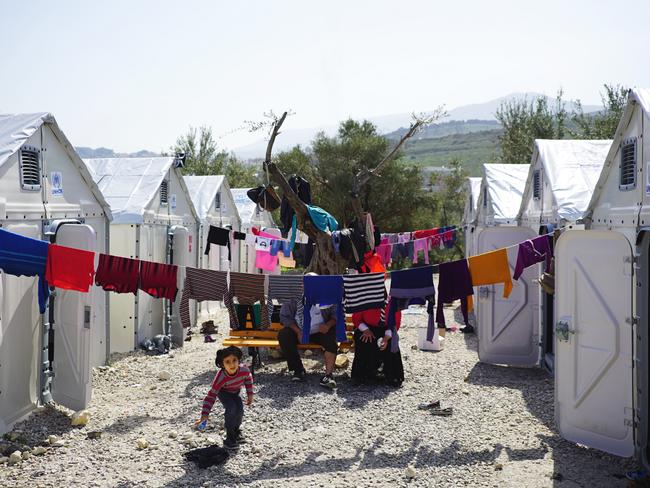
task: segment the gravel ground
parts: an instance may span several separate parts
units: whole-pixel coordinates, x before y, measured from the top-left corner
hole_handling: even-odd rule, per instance
[[[95,372],[90,422],[84,427],[71,427],[70,412],[58,407],[43,409],[16,427],[12,434],[15,447],[47,446],[48,435],[58,435],[60,447],[47,447],[47,452],[14,465],[0,464],[0,486],[87,487],[275,486],[335,487],[372,486],[606,487],[627,486],[622,474],[636,464],[567,442],[558,435],[553,422],[553,380],[546,372],[485,365],[478,362],[475,337],[449,333],[444,351],[435,353],[411,349],[417,339],[417,325],[426,323],[426,315],[415,313],[404,316],[401,340],[406,379],[401,389],[352,385],[345,370],[337,371],[338,390],[328,393],[318,385],[322,364],[319,352],[305,362],[312,373],[305,384],[291,384],[283,362],[269,359],[256,376],[254,405],[246,410],[243,428],[250,442],[222,466],[201,470],[185,462],[181,454],[192,446],[220,442],[222,414],[218,402],[213,412],[211,429],[202,435],[191,429],[214,372],[214,355],[220,343],[206,344],[196,339],[169,356],[146,356],[139,352],[114,358],[110,368]],[[454,408],[453,417],[434,417],[417,409],[417,404],[434,399]],[[224,314],[218,318],[221,335],[228,332]],[[145,439],[151,446],[138,450],[137,439]],[[162,370],[172,373],[168,381],[157,379]],[[100,439],[88,439],[90,431],[101,431]],[[448,308],[448,321],[453,321],[454,309]],[[408,467],[414,468],[414,479],[407,476]],[[5,440],[0,446],[12,450]]]

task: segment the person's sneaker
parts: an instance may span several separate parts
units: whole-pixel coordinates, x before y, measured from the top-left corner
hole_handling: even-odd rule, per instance
[[[242,434],[241,430],[238,430],[236,435],[236,439],[235,439],[237,444],[243,444],[247,442],[247,438]]]
[[[223,447],[228,450],[236,450],[238,447],[238,443],[235,436],[227,436],[223,443]]]
[[[303,371],[295,371],[292,376],[291,379],[292,382],[303,382],[304,380],[305,372]]]
[[[320,380],[320,385],[326,388],[332,389],[336,388],[336,383],[334,379],[333,379],[331,375],[326,375]]]
[[[462,333],[467,334],[471,334],[475,333],[475,330],[473,326],[471,325],[466,325],[464,328],[460,329]]]

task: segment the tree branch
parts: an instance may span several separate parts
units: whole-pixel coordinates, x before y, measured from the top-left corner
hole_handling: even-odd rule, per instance
[[[273,127],[269,141],[267,145],[266,155],[265,159],[264,164],[268,164],[271,162],[272,150],[275,140],[278,134],[280,129],[286,118],[289,112],[285,111],[282,116],[278,119],[273,122]]]

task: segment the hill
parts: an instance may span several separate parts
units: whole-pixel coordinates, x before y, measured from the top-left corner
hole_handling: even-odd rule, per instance
[[[82,147],[75,147],[75,149],[82,159],[99,158],[133,157],[154,157],[161,155],[147,150],[143,150],[133,153],[116,153],[111,149],[102,147],[98,148]]]

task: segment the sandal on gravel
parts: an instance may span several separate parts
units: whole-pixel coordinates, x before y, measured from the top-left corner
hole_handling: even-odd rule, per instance
[[[212,343],[217,341],[209,335],[205,335],[204,340],[205,343]]]
[[[443,409],[439,408],[433,409],[431,410],[431,414],[435,416],[451,416],[453,412],[453,408],[452,407],[448,407]]]
[[[418,405],[418,409],[421,410],[439,409],[440,407],[440,400],[436,400],[428,403],[422,403]]]

